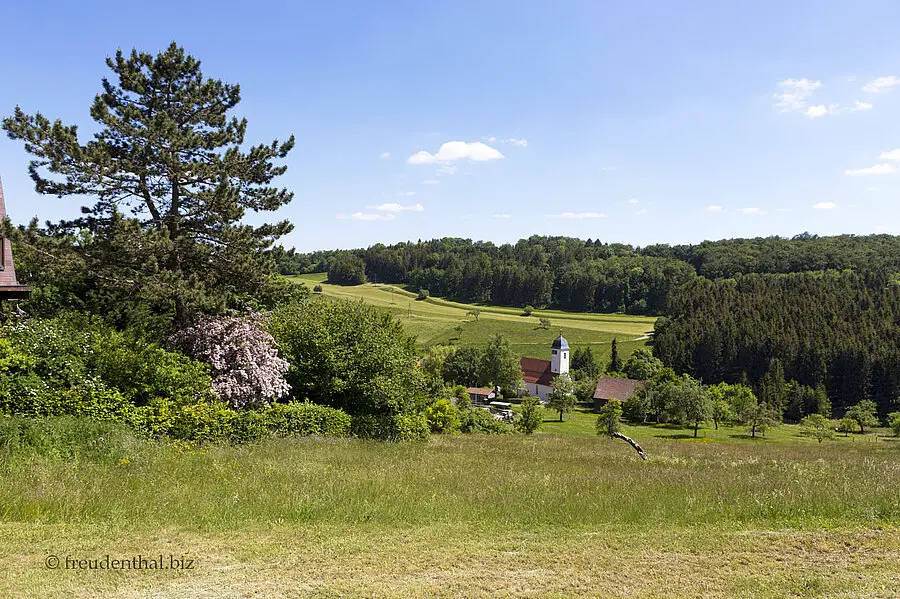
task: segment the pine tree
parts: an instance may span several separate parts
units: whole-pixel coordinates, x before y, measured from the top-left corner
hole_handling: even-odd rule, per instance
[[[95,97],[90,113],[99,130],[89,142],[80,142],[76,125],[68,126],[39,114],[28,116],[19,108],[1,124],[10,138],[21,140],[33,158],[28,168],[37,192],[61,197],[83,195],[97,199],[93,206],[82,208],[83,218],[60,224],[57,231],[81,234],[91,240],[83,249],[86,277],[93,287],[92,293],[111,306],[136,299],[149,305],[152,312],[169,314],[184,326],[196,312],[212,312],[257,301],[271,302],[283,289],[274,282],[274,261],[267,252],[274,240],[293,229],[288,221],[254,227],[240,223],[247,211],[274,211],[291,201],[293,193],[269,185],[287,169],[272,162],[285,157],[294,145],[294,137],[242,150],[248,121],[228,115],[240,101],[240,86],[203,77],[199,62],[174,43],[157,56],[133,50],[128,56],[120,50],[105,62],[116,77],[102,80],[103,91]]]
[[[618,373],[622,371],[623,367],[623,363],[618,354],[617,345],[617,341],[614,337],[611,344],[610,361],[606,372],[614,373]]]

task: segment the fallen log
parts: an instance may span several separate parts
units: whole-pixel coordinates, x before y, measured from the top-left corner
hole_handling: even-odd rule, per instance
[[[638,453],[643,460],[647,460],[648,456],[647,455],[638,443],[629,437],[619,432],[615,432],[612,436],[623,440],[630,444]]]

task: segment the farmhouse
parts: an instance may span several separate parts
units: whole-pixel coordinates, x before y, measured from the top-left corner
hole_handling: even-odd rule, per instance
[[[595,409],[599,409],[611,399],[616,399],[620,401],[624,401],[630,397],[634,392],[644,385],[644,381],[625,378],[608,377],[604,376],[598,380],[593,397],[593,401]]]
[[[466,390],[472,403],[485,403],[494,400],[499,395],[498,388],[469,387]]]
[[[30,295],[31,291],[29,287],[24,285],[20,285],[17,280],[10,241],[4,236],[0,235],[0,300],[12,300],[27,299]],[[2,187],[2,183],[0,183],[0,221],[6,218],[6,213],[5,204]]]
[[[546,402],[548,397],[553,391],[552,380],[554,376],[569,373],[569,366],[570,348],[566,339],[560,334],[553,342],[551,346],[551,360],[543,360],[535,358],[521,358],[520,363],[526,390],[530,395],[539,397],[542,402]]]

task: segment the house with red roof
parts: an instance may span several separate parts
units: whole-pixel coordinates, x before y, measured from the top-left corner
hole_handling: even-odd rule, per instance
[[[528,394],[539,397],[542,402],[546,402],[548,397],[553,391],[553,378],[558,375],[564,375],[569,373],[570,348],[566,339],[560,334],[551,345],[551,360],[544,360],[536,358],[521,358],[520,363],[523,381]]]

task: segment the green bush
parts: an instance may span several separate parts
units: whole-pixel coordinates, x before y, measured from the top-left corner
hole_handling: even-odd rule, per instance
[[[230,422],[230,427],[227,433],[227,437],[230,442],[234,444],[256,442],[272,435],[267,425],[267,414],[261,411],[249,410],[246,411],[237,411]]]
[[[307,402],[291,402],[284,404],[275,404],[263,411],[266,426],[276,435],[282,437],[309,436],[336,437],[346,437],[350,435],[352,421],[348,414],[340,410]]]
[[[523,315],[525,316],[529,316],[533,313],[534,309],[534,307],[530,305],[526,305],[523,310]]]
[[[88,382],[77,388],[67,389],[52,389],[42,388],[41,382],[27,376],[19,378],[5,376],[0,378],[0,413],[16,416],[38,418],[58,416],[72,416],[85,417],[98,421],[128,421],[134,408],[127,398],[117,390],[104,387],[102,383]]]
[[[237,413],[221,403],[211,403],[206,403],[183,405],[173,410],[169,428],[166,434],[171,438],[188,441],[205,442],[222,440],[229,437]]]
[[[424,414],[416,413],[400,413],[391,415],[362,415],[354,416],[352,420],[352,432],[354,436],[364,439],[370,439],[399,442],[404,441],[423,441],[428,439],[430,432],[428,422]]]
[[[427,299],[430,295],[430,291],[426,289],[420,289],[417,295],[416,300],[421,301]]]
[[[460,422],[457,408],[449,399],[438,399],[425,409],[425,415],[431,432],[443,434],[450,433],[457,433],[460,429]]]
[[[469,434],[499,434],[508,433],[512,430],[510,426],[494,417],[491,413],[486,410],[478,408],[471,408],[464,410],[460,410],[460,431]]]
[[[123,423],[99,422],[83,417],[62,416],[44,419],[37,419],[20,417],[0,416],[0,459],[8,459],[14,456],[33,455],[70,460],[86,457],[96,461],[115,462],[133,457],[141,451],[141,442]]]
[[[891,429],[894,435],[900,437],[900,412],[893,412],[888,415],[888,422]]]
[[[543,410],[538,397],[527,397],[522,400],[520,412],[516,415],[515,422],[515,429],[525,434],[531,434],[538,430],[542,426],[543,420]]]

